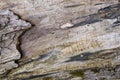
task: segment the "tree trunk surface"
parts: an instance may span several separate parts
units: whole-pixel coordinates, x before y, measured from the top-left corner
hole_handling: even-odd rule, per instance
[[[0,80],[120,80],[120,0],[0,0]]]

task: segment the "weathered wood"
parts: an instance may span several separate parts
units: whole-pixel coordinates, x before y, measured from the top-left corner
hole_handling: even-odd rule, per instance
[[[12,12],[8,10],[3,10],[1,11],[0,12],[0,74],[2,74],[13,68],[18,67],[18,64],[14,62],[16,61],[14,60],[17,60],[21,58],[21,55],[17,48],[17,45],[19,45],[19,42],[18,37],[22,34],[23,30],[28,29],[26,28],[30,28],[31,24],[24,21],[18,18],[19,17]]]
[[[120,79],[120,72],[119,74],[120,68],[120,19],[119,21],[120,15],[120,5],[118,0],[51,0],[35,0],[37,1],[31,0],[27,0],[21,1],[17,0],[13,2],[12,0],[5,1],[1,0],[0,3],[0,9],[4,9],[6,11],[0,11],[0,39],[1,37],[0,44],[0,50],[1,54],[0,64],[0,78],[3,80],[9,79],[7,80],[95,80],[99,80],[103,79],[108,80],[113,80]],[[7,44],[12,41],[11,45],[6,47],[10,48],[11,52],[7,51],[4,44]],[[10,36],[11,37],[4,42],[3,38],[7,39],[6,38]],[[5,73],[1,71],[5,69]],[[20,55],[17,58],[16,55]],[[31,26],[32,28],[28,30]],[[18,46],[17,39],[19,43]],[[2,54],[6,56],[1,56]],[[3,53],[4,49],[5,53]]]

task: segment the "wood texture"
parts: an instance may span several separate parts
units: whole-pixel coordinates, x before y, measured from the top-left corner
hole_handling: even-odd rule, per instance
[[[11,0],[0,0],[0,10],[1,8],[0,15],[0,39],[1,37],[0,46],[0,78],[3,80],[119,80],[120,78],[120,38],[120,4],[118,0],[51,0],[15,0],[17,1]],[[7,46],[7,49],[10,48],[10,51],[6,50],[5,44],[9,44],[10,42],[10,46]],[[6,37],[11,37],[4,41],[3,38],[8,38]]]

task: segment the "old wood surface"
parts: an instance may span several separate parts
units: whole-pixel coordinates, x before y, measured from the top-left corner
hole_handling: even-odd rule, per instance
[[[120,5],[119,0],[0,0],[0,58],[0,80],[119,80],[120,78],[120,51]]]

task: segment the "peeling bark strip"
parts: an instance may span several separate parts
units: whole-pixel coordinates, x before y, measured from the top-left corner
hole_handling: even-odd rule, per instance
[[[16,61],[14,60],[17,60],[21,58],[21,54],[17,48],[17,44],[19,43],[18,37],[22,34],[23,31],[31,27],[31,24],[21,19],[11,11],[9,10],[1,10],[0,13],[0,74],[2,74],[9,70],[13,68],[18,67],[18,64],[14,62]]]

